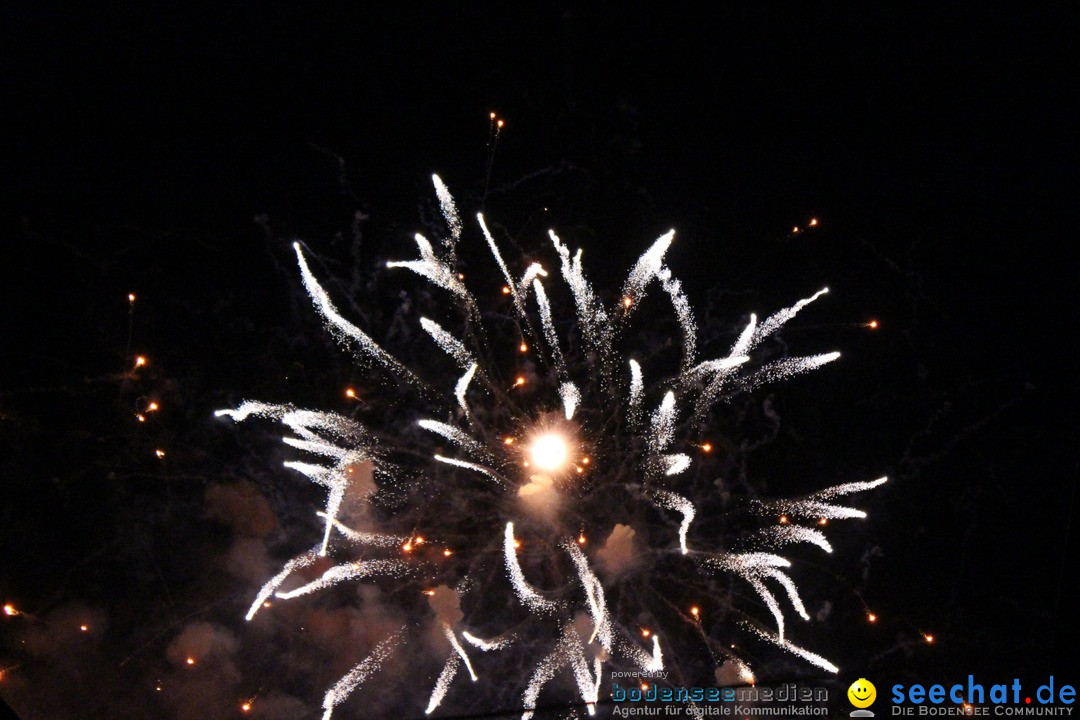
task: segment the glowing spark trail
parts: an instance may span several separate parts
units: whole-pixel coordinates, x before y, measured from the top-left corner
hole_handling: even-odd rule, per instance
[[[696,515],[695,508],[689,500],[674,493],[663,490],[655,490],[652,495],[655,502],[662,507],[676,511],[683,515],[683,519],[679,528],[679,536],[680,548],[683,555],[688,553],[686,538],[689,527]]]
[[[329,720],[334,707],[342,702],[363,682],[380,668],[382,664],[391,654],[399,636],[405,631],[404,627],[397,632],[379,643],[365,659],[344,676],[326,693],[323,703],[324,712],[323,720]]]
[[[369,357],[386,366],[397,374],[411,380],[414,375],[381,348],[365,333],[342,317],[312,273],[301,250],[300,242],[293,244],[304,285],[327,326],[341,344],[350,348],[354,342],[361,357]]]
[[[623,305],[628,309],[635,307],[640,303],[649,282],[660,273],[663,257],[669,248],[674,238],[674,230],[671,230],[657,240],[640,258],[629,274],[623,289],[623,297],[630,302]]]
[[[321,538],[313,548],[289,559],[257,593],[244,619],[284,602],[310,603],[309,596],[345,583],[368,582],[372,593],[390,591],[410,622],[382,640],[324,694],[324,720],[396,653],[425,638],[438,646],[440,669],[421,651],[410,666],[431,690],[426,702],[405,698],[430,715],[441,708],[463,666],[472,680],[499,678],[492,686],[520,693],[522,719],[531,720],[541,696],[571,679],[587,712],[593,715],[605,685],[604,665],[650,673],[683,668],[679,649],[659,640],[667,622],[691,622],[712,648],[716,642],[699,606],[644,602],[646,598],[664,598],[677,573],[696,572],[686,587],[709,590],[711,603],[743,604],[714,574],[724,573],[750,585],[777,631],[746,623],[760,639],[820,669],[839,672],[830,661],[788,641],[785,608],[810,621],[791,561],[779,553],[799,543],[833,552],[823,529],[829,520],[866,518],[866,513],[839,500],[881,486],[887,479],[840,484],[796,498],[761,499],[753,488],[747,504],[757,513],[731,520],[705,495],[724,482],[704,474],[739,443],[721,441],[713,424],[723,402],[758,386],[814,370],[840,357],[838,352],[774,358],[780,340],[769,340],[828,289],[759,319],[752,313],[725,356],[698,358],[697,322],[683,286],[665,262],[675,231],[658,237],[631,267],[616,303],[606,307],[586,278],[580,248],[572,253],[553,230],[547,232],[561,271],[553,278],[540,263],[505,257],[482,215],[476,215],[478,232],[468,232],[445,182],[431,176],[443,222],[436,245],[416,233],[417,259],[388,262],[386,267],[409,270],[441,291],[410,302],[405,322],[418,322],[419,350],[432,355],[430,338],[459,368],[451,377],[430,379],[404,365],[340,313],[313,274],[299,243],[293,244],[303,285],[327,328],[373,374],[388,375],[345,415],[250,401],[215,414],[239,422],[252,418],[272,419],[287,429],[282,441],[297,456],[284,467],[325,490],[325,504],[319,513]],[[632,320],[655,279],[669,318],[649,330],[671,332],[682,355],[676,371],[658,369],[656,347],[635,348],[632,359],[619,346],[633,341]],[[466,286],[456,253],[472,241],[489,252],[502,279],[476,297]],[[749,661],[724,645],[721,671],[756,683]],[[532,658],[528,678],[507,678],[504,652]],[[418,310],[461,319],[466,329],[459,338]],[[495,308],[481,314],[476,299],[493,293]],[[689,549],[688,531],[696,519],[702,529]],[[495,357],[511,357],[512,367],[500,368]],[[505,608],[506,616],[478,609]]]
[[[443,241],[448,253],[452,256],[463,229],[463,225],[453,198],[446,186],[438,175],[431,175],[434,184],[442,215],[450,231],[450,236]]]
[[[475,363],[472,355],[459,340],[455,338],[436,323],[426,318],[420,318],[421,326],[437,343],[447,354],[454,358],[463,369],[467,369]]]
[[[416,234],[414,238],[422,259],[415,261],[392,261],[387,263],[387,268],[406,268],[429,280],[436,285],[445,289],[456,295],[472,309],[475,307],[471,296],[456,274],[452,272],[448,265],[437,258],[429,241],[420,234]]]
[[[514,537],[513,522],[508,522],[504,534],[504,554],[507,571],[515,592],[520,600],[528,607],[535,612],[542,613],[553,613],[561,609],[561,604],[542,597],[527,582],[517,557],[516,547],[517,543]]]

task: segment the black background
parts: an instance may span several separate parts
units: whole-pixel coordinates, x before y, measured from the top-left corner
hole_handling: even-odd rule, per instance
[[[145,638],[124,620],[127,571],[108,559],[127,505],[155,500],[132,485],[101,491],[104,477],[157,473],[149,449],[201,422],[226,399],[249,394],[331,405],[348,377],[337,361],[311,359],[294,383],[277,385],[278,370],[296,358],[250,358],[244,346],[266,347],[304,301],[288,281],[288,247],[266,237],[255,216],[331,255],[358,209],[371,215],[364,239],[373,256],[404,256],[433,170],[447,180],[466,216],[481,203],[521,231],[520,242],[541,246],[547,225],[579,233],[596,284],[613,287],[643,247],[670,226],[679,231],[669,261],[698,306],[718,287],[730,292],[715,310],[734,321],[748,309],[775,309],[828,284],[832,290],[796,337],[799,349],[844,349],[841,366],[777,392],[795,434],[762,471],[796,475],[795,488],[890,474],[896,481],[865,503],[872,515],[858,540],[881,550],[863,587],[879,624],[844,623],[826,643],[847,673],[931,684],[981,673],[989,682],[1075,672],[1075,532],[1068,534],[1076,496],[1075,352],[1076,9],[1070,4],[929,7],[766,4],[701,13],[638,4],[606,9],[495,5],[296,9],[220,2],[213,12],[139,2],[91,9],[42,5],[3,10],[3,317],[0,384],[4,517],[0,596],[43,613],[71,599],[109,608],[103,674]],[[137,350],[154,357],[156,392],[177,408],[147,437],[131,427],[125,364]],[[202,541],[165,566],[167,581],[198,595]],[[170,450],[182,496],[184,471],[214,482],[209,451]],[[486,198],[488,112],[505,117]],[[131,351],[127,350],[127,292],[138,294]],[[860,547],[851,549],[836,570],[858,576]],[[157,517],[148,543],[176,539]],[[812,216],[823,223],[815,233],[789,235]],[[883,325],[874,334],[859,325],[874,317]]]

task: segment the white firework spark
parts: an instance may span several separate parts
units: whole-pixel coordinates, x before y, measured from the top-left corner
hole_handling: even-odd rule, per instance
[[[582,705],[592,715],[604,688],[604,665],[659,673],[665,668],[665,654],[657,633],[643,632],[650,645],[642,645],[615,596],[622,573],[651,573],[658,567],[729,573],[749,584],[772,616],[776,632],[752,626],[760,638],[823,670],[839,672],[831,662],[788,641],[784,607],[773,592],[779,587],[797,616],[809,620],[789,560],[776,552],[799,542],[833,551],[823,531],[793,522],[866,517],[863,511],[834,502],[838,498],[877,487],[886,479],[842,484],[796,499],[754,501],[764,525],[782,515],[781,523],[750,534],[754,546],[740,552],[721,551],[698,533],[692,548],[687,540],[701,501],[686,483],[696,446],[693,435],[728,394],[809,371],[838,358],[838,352],[760,362],[753,351],[827,289],[759,321],[753,314],[726,356],[697,361],[696,320],[681,284],[663,260],[674,239],[674,230],[659,237],[630,270],[618,300],[607,306],[585,278],[581,249],[573,253],[553,230],[549,233],[574,310],[570,323],[578,335],[561,334],[557,287],[539,262],[512,269],[481,214],[476,221],[513,306],[512,331],[521,353],[532,347],[528,378],[520,374],[511,386],[491,363],[487,337],[506,337],[506,327],[486,333],[478,302],[456,269],[458,249],[468,240],[452,195],[439,177],[432,176],[446,232],[437,246],[415,234],[420,259],[389,262],[387,267],[409,269],[446,293],[468,331],[458,335],[425,316],[417,324],[465,374],[428,384],[342,315],[311,270],[299,243],[294,245],[303,283],[329,330],[369,368],[377,368],[428,408],[410,422],[445,444],[424,451],[430,461],[420,474],[427,484],[401,470],[393,454],[403,447],[414,458],[417,449],[400,440],[407,429],[379,427],[335,414],[251,401],[216,414],[239,421],[255,416],[277,420],[292,432],[283,441],[305,456],[284,465],[326,489],[321,543],[288,561],[259,591],[245,618],[250,621],[273,597],[289,601],[345,582],[389,578],[404,584],[452,582],[454,598],[487,597],[499,592],[532,623],[549,624],[558,640],[538,652],[523,631],[492,627],[466,614],[434,620],[451,650],[432,684],[425,713],[438,712],[464,665],[473,682],[485,676],[466,653],[466,645],[479,649],[478,664],[491,654],[533,650],[537,659],[520,695],[522,720],[532,717],[542,690],[561,672],[574,680]],[[655,280],[669,300],[682,342],[679,373],[646,386],[642,360],[625,357],[615,348]],[[352,530],[339,519],[346,498],[357,492],[356,469],[366,463],[398,485],[416,488],[409,500],[432,510],[377,518],[388,526],[376,532]],[[325,694],[324,720],[406,642],[407,626],[387,637]],[[646,511],[618,515],[620,507],[659,507],[663,534],[671,540],[648,550],[656,562],[640,560],[633,547],[633,528]],[[742,677],[754,677],[748,662],[725,651],[725,663]],[[447,564],[440,569],[420,556],[438,543]],[[450,514],[445,494],[467,493],[452,506],[467,510]],[[574,568],[570,577],[551,578],[551,566],[567,566]],[[594,529],[609,540],[589,546],[585,532]],[[445,397],[433,402],[429,386],[440,388]],[[629,502],[611,503],[615,492]]]

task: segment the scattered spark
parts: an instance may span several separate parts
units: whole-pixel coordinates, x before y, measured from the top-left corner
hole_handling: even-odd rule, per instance
[[[11,604],[5,604],[3,607],[3,611],[5,615],[10,617],[20,615],[19,611]]]
[[[714,447],[710,443],[703,443],[699,448],[705,453],[710,453]]]
[[[876,623],[878,619],[878,616],[874,613],[869,613],[868,612],[867,617],[868,622],[872,623]]]
[[[130,303],[134,303],[136,299],[136,295],[133,293],[129,293],[127,297],[128,297],[129,304]]]
[[[358,396],[353,388],[347,388],[344,393],[347,398],[354,399]]]
[[[90,629],[87,625],[83,624],[84,625],[80,625],[80,631],[85,632],[86,632]]]
[[[925,633],[924,632],[923,637],[924,641],[928,644],[933,644],[936,639],[934,635]]]
[[[190,656],[186,658],[186,663],[187,665],[192,666],[196,664],[196,659]]]
[[[136,356],[134,364],[136,368],[145,366],[149,363],[145,356]]]
[[[156,449],[155,454],[157,458],[162,459],[164,458],[166,454],[164,450],[160,449]]]

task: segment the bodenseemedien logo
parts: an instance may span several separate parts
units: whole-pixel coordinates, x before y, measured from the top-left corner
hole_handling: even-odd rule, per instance
[[[874,717],[874,713],[868,709],[874,702],[876,698],[876,688],[872,683],[864,678],[858,678],[848,689],[847,693],[849,701],[856,709],[850,713],[850,717]]]

